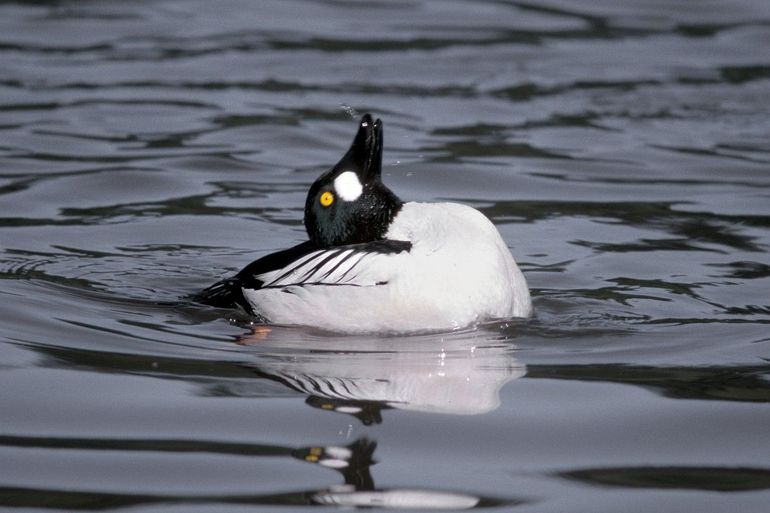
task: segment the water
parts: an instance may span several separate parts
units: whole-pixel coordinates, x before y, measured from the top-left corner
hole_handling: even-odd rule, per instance
[[[523,512],[767,511],[770,503],[770,200],[770,4],[761,0],[690,2],[327,2],[4,2],[0,6],[0,506],[7,509],[174,511],[299,511],[313,505],[454,509],[484,507]],[[261,334],[235,313],[188,304],[178,299],[230,274],[258,256],[302,241],[303,202],[307,186],[346,149],[355,130],[355,116],[368,110],[385,120],[385,181],[405,200],[454,200],[477,206],[495,221],[530,283],[536,314],[533,320],[495,324],[455,333],[406,337],[351,337],[285,327]]]

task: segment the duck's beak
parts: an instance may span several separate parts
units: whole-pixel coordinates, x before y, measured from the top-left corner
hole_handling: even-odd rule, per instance
[[[358,131],[349,150],[335,167],[335,172],[354,171],[358,176],[362,183],[369,183],[380,178],[382,167],[383,135],[382,124],[380,118],[373,121],[371,115],[367,113],[361,118]]]

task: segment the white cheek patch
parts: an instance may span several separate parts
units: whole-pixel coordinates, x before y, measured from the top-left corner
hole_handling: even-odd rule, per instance
[[[345,171],[338,176],[334,181],[334,187],[338,195],[342,200],[350,202],[357,200],[361,195],[363,188],[361,183],[355,173],[351,171]]]

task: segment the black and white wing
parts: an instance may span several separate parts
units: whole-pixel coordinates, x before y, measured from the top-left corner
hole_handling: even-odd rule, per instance
[[[303,287],[318,286],[367,286],[378,285],[386,278],[391,266],[385,263],[392,263],[388,257],[411,249],[411,243],[406,241],[382,240],[371,242],[316,250],[300,256],[283,267],[264,271],[254,270],[250,277],[244,277],[244,288],[273,289],[299,286]]]
[[[320,249],[311,242],[307,241],[291,248],[265,256],[251,263],[233,277],[222,280],[194,296],[194,300],[207,305],[224,308],[242,308],[250,313],[254,313],[249,301],[244,297],[244,290],[282,289],[290,287],[331,286],[366,286],[382,284],[391,265],[382,265],[390,262],[386,257],[408,251],[412,248],[409,241],[380,240],[366,243]]]

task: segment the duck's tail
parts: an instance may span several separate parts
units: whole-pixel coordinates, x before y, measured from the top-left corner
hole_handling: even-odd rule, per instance
[[[250,305],[243,293],[242,282],[238,276],[222,280],[199,292],[190,296],[193,301],[210,306],[220,308],[241,308],[250,314],[254,314]]]

